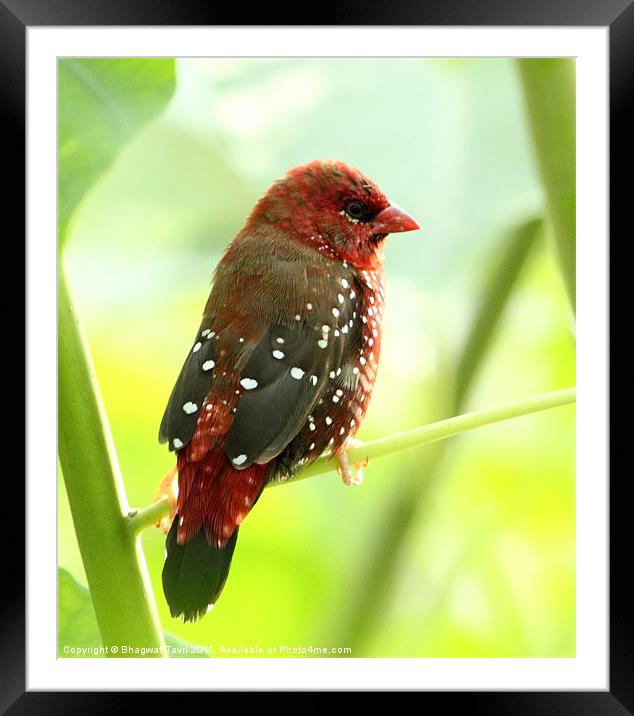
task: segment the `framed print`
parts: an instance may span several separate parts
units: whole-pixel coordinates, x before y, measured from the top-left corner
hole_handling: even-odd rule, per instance
[[[87,7],[3,2],[4,104],[16,138],[25,106],[27,337],[26,590],[17,574],[4,614],[3,708],[16,713],[45,708],[81,711],[118,700],[113,692],[223,690],[420,691],[423,698],[453,698],[486,712],[633,713],[631,609],[624,584],[627,540],[623,484],[608,481],[608,221],[623,210],[623,186],[607,179],[628,157],[607,147],[627,146],[626,100],[631,92],[633,12],[629,4],[573,9],[552,2],[527,8],[399,6],[390,17],[376,4],[353,22],[343,4],[333,25],[237,25],[169,3],[145,9],[97,3]],[[9,192],[21,192],[22,146],[13,140],[15,177]],[[14,508],[11,541],[22,532]]]

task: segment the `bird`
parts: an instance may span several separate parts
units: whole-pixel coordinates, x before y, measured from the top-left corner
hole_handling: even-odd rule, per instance
[[[170,396],[160,427],[158,439],[176,454],[176,469],[168,474],[172,517],[166,540],[166,557],[162,574],[163,591],[172,617],[194,622],[206,614],[217,601],[227,579],[241,523],[258,500],[268,481],[283,481],[324,453],[333,457],[346,484],[359,484],[360,470],[350,468],[346,453],[366,414],[378,368],[385,295],[383,260],[386,235],[420,229],[416,220],[389,200],[376,184],[359,171],[338,160],[316,160],[293,168],[272,184],[250,213],[244,226],[227,247],[216,268],[202,320]]]

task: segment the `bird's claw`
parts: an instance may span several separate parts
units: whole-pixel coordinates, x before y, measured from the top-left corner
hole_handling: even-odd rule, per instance
[[[358,486],[362,484],[364,479],[363,470],[369,464],[367,459],[362,462],[353,464],[351,472],[346,450],[350,447],[360,446],[361,442],[356,440],[350,439],[345,448],[334,454],[338,464],[338,471],[345,485],[351,485]]]
[[[158,502],[166,499],[169,507],[169,513],[160,518],[154,525],[159,528],[166,534],[169,530],[176,514],[178,493],[178,475],[177,468],[175,465],[165,476],[161,481],[158,491],[153,502]]]

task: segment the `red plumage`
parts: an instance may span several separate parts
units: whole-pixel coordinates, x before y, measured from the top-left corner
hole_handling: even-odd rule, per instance
[[[382,249],[387,233],[417,229],[417,223],[390,202],[372,181],[341,162],[313,162],[294,169],[273,185],[255,207],[243,229],[230,244],[217,269],[199,332],[172,394],[161,427],[161,435],[178,453],[179,490],[176,521],[168,539],[168,557],[162,581],[173,613],[196,619],[218,597],[229,567],[237,529],[258,498],[267,481],[287,475],[327,451],[340,456],[365,417],[379,362],[384,295]],[[186,565],[196,564],[196,589],[190,598]],[[210,574],[210,590],[199,589],[200,569]]]

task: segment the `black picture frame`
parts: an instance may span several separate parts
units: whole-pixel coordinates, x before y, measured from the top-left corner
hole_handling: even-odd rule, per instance
[[[374,0],[363,4],[342,0],[310,22],[291,13],[276,14],[268,4],[254,5],[249,11],[250,25],[336,24],[343,25],[384,25],[609,26],[610,66],[610,226],[624,225],[631,203],[631,180],[619,182],[618,178],[631,176],[631,103],[634,72],[634,5],[631,0],[484,0],[468,3],[463,0],[388,3]],[[0,0],[0,105],[5,121],[6,141],[4,149],[5,206],[11,208],[18,227],[11,234],[18,237],[25,214],[14,210],[25,202],[25,72],[26,28],[32,26],[151,25],[235,25],[233,19],[244,10],[235,11],[192,0],[91,0]],[[631,537],[627,473],[616,476],[610,485],[610,632],[609,691],[539,692],[424,692],[416,696],[431,705],[431,699],[451,699],[451,706],[489,714],[634,714],[634,601],[630,591]],[[12,480],[5,481],[4,539],[11,534],[11,550],[18,559],[13,567],[4,564],[0,593],[0,713],[111,713],[124,705],[135,708],[136,693],[50,692],[26,691],[25,606],[24,563],[20,564],[19,539],[24,533],[23,517],[24,491],[17,468]],[[162,708],[172,695],[161,692]],[[618,442],[618,424],[609,447]]]

